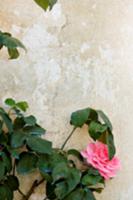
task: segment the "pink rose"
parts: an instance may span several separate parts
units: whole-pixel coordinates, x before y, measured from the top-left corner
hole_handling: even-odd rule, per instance
[[[113,157],[112,160],[109,160],[108,150],[107,145],[102,143],[98,141],[94,142],[96,143],[92,143],[88,144],[87,149],[81,152],[81,155],[85,158],[86,158],[87,163],[91,165],[98,170],[102,177],[103,176],[107,181],[110,178],[114,177],[119,169],[120,169],[120,162],[118,158],[117,157]]]

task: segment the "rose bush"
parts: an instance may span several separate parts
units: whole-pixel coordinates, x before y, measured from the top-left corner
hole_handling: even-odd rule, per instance
[[[86,108],[72,113],[70,123],[73,127],[72,131],[65,140],[62,146],[58,148],[54,148],[52,142],[41,137],[46,134],[46,130],[39,125],[35,116],[31,115],[27,116],[25,113],[28,107],[27,102],[23,101],[16,102],[15,100],[10,98],[5,100],[7,107],[4,108],[0,107],[0,200],[14,200],[14,192],[19,192],[22,197],[22,200],[29,200],[31,196],[35,191],[36,188],[43,184],[46,186],[46,192],[41,196],[45,200],[96,200],[93,192],[101,192],[105,186],[105,180],[114,177],[120,166],[119,159],[115,156],[116,148],[115,150],[114,140],[112,132],[112,125],[107,116],[101,111],[95,110],[91,108]],[[87,149],[81,152],[76,149],[65,149],[67,143],[73,134],[78,128],[82,128],[84,125],[88,127],[88,132],[91,138],[96,141],[87,145]],[[37,176],[29,188],[28,192],[23,191],[23,187],[21,187],[21,182],[19,179],[19,175],[27,176],[31,173],[36,171],[40,173],[40,177]],[[76,164],[80,162],[80,165]]]

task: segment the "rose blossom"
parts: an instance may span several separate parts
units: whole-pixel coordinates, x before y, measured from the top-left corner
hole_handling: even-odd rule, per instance
[[[107,145],[102,143],[98,141],[94,142],[96,143],[91,143],[87,146],[86,150],[82,151],[81,154],[84,158],[86,158],[87,163],[91,165],[98,170],[101,176],[103,176],[107,181],[110,178],[114,177],[119,169],[120,169],[120,162],[119,160],[116,156],[111,159],[113,160],[109,160],[108,148]]]

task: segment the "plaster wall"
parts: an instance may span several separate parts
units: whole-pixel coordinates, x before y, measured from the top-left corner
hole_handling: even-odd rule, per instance
[[[0,2],[0,29],[11,32],[15,36],[19,38],[27,47],[27,54],[22,49],[20,58],[16,60],[8,60],[8,56],[5,50],[0,52],[0,104],[6,97],[12,97],[18,100],[27,100],[30,106],[29,112],[36,115],[41,125],[48,129],[46,137],[54,142],[54,146],[60,146],[69,133],[72,127],[69,124],[70,115],[75,110],[89,106],[105,111],[110,117],[114,127],[115,142],[117,147],[117,153],[121,160],[122,164],[122,169],[116,178],[108,182],[103,193],[97,196],[97,200],[133,200],[133,135],[132,131],[133,109],[133,16],[133,0],[60,0],[51,12],[44,13],[32,0],[5,0]],[[85,147],[89,140],[86,128],[79,130],[73,137],[67,147],[71,146],[80,149]],[[39,188],[36,195],[32,195],[31,200],[42,200],[42,193],[45,188]],[[21,178],[24,186],[23,190],[26,190],[34,176],[30,174],[30,178]],[[15,200],[19,199],[18,193]]]

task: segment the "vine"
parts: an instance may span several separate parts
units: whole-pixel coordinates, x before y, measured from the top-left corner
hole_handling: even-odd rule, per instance
[[[101,192],[105,186],[105,181],[115,176],[120,167],[119,159],[115,155],[115,148],[112,130],[112,125],[107,116],[103,112],[89,108],[83,109],[72,113],[70,123],[73,127],[72,131],[65,140],[61,148],[54,149],[51,142],[41,137],[46,133],[46,130],[39,125],[35,116],[32,115],[26,116],[25,112],[27,111],[28,105],[25,101],[16,102],[15,100],[10,98],[5,100],[5,104],[10,108],[8,110],[0,107],[0,183],[0,196],[1,200],[13,200],[15,191],[18,191],[22,197],[22,200],[28,200],[35,191],[35,189],[42,184],[46,185],[46,193],[43,198],[51,200],[95,200],[94,192]],[[71,137],[78,128],[82,128],[84,125],[88,126],[88,130],[89,136],[95,141],[90,143],[89,142],[87,149],[80,152],[76,149],[65,150],[65,146]],[[40,174],[40,179],[35,179],[26,195],[21,188],[21,183],[19,180],[19,174],[25,176],[37,170]],[[75,158],[80,164],[80,168],[75,160]]]

